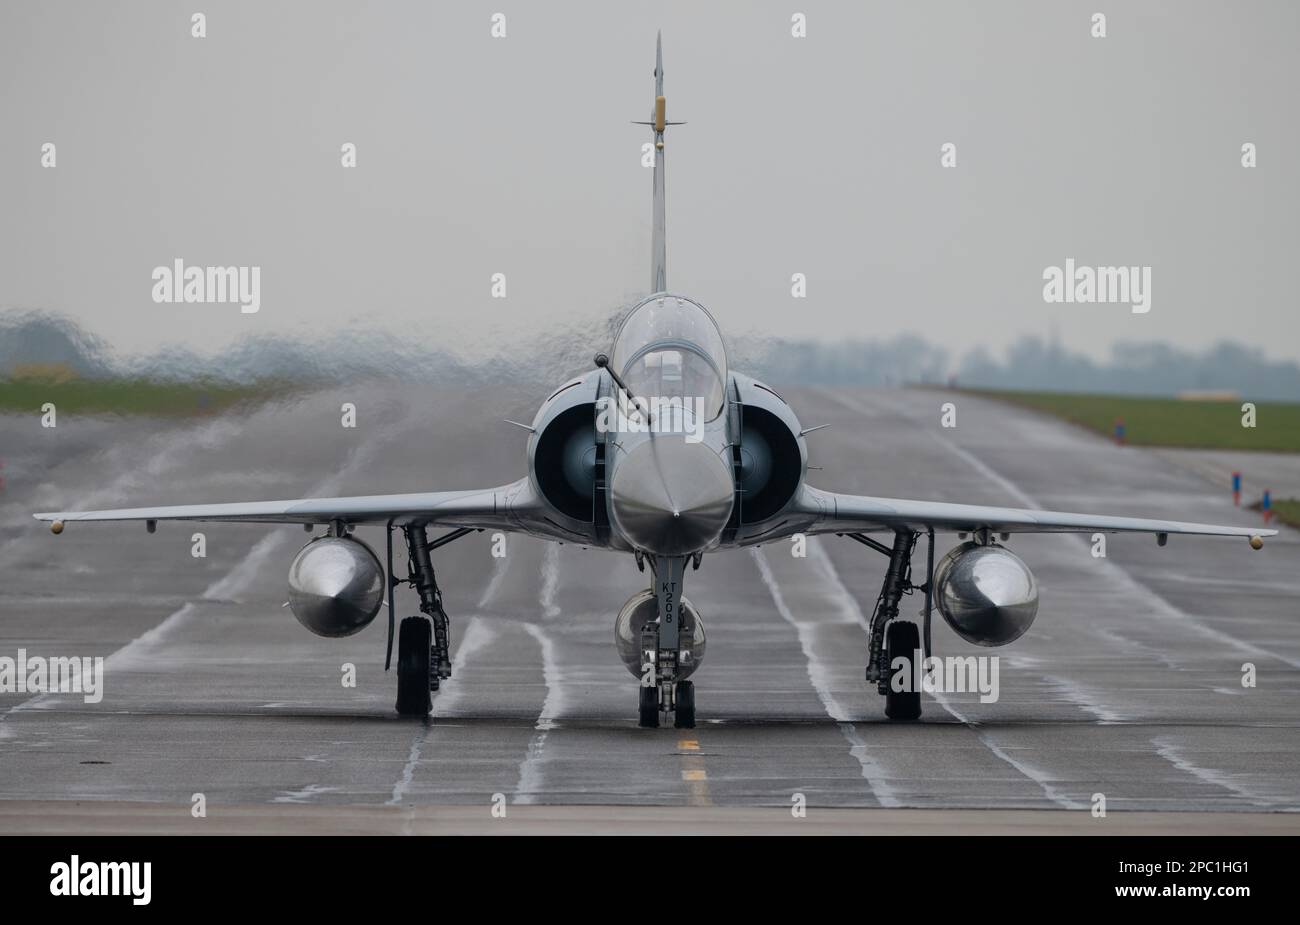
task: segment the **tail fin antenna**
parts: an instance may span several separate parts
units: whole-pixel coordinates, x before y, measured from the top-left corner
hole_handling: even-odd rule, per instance
[[[666,126],[686,124],[682,122],[670,122],[666,120],[666,103],[663,88],[662,32],[657,35],[656,47],[655,82],[655,100],[650,121],[633,123],[651,126],[654,142],[653,206],[652,223],[651,292],[667,292],[666,265],[666,233],[664,139]]]

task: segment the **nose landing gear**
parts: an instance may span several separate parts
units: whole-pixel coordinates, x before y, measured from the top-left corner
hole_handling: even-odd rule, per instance
[[[695,702],[693,682],[680,678],[682,600],[682,589],[686,564],[690,557],[654,557],[651,561],[654,577],[653,587],[658,618],[657,623],[646,623],[642,638],[642,650],[645,654],[639,698],[639,725],[644,728],[657,728],[660,723],[660,714],[674,714],[674,728],[695,728]]]

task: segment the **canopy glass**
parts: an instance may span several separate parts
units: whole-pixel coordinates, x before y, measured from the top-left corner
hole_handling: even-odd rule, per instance
[[[649,400],[681,398],[684,404],[702,399],[706,421],[714,418],[723,410],[727,369],[725,349],[717,324],[703,307],[687,298],[659,293],[636,306],[623,322],[615,339],[612,363],[635,396]]]

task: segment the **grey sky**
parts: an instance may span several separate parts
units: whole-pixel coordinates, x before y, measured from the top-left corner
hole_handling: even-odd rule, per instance
[[[201,0],[191,3],[4,3],[0,18],[0,307],[64,312],[126,352],[177,342],[202,352],[261,331],[307,336],[354,327],[381,327],[472,352],[493,336],[603,318],[649,284],[650,172],[639,164],[651,98],[655,29],[663,28],[668,116],[691,124],[669,130],[667,170],[669,287],[701,299],[730,332],[837,339],[919,332],[955,352],[1056,330],[1066,346],[1100,357],[1114,340],[1159,339],[1194,348],[1228,337],[1264,349],[1270,357],[1300,359],[1295,269],[1300,242],[1300,187],[1296,177],[1300,3],[1152,2],[895,3],[743,2],[236,3]],[[1152,311],[1137,316],[1121,305],[1044,305],[1041,271],[1070,257],[1082,264],[1153,266]],[[262,311],[243,316],[237,306],[153,304],[150,271],[179,257],[196,265],[261,265]],[[807,273],[809,298],[790,299],[790,273]],[[189,38],[191,12],[207,13],[208,38]],[[489,298],[490,275],[507,273],[508,299]],[[1089,37],[1091,13],[1107,12],[1108,38]],[[790,14],[808,14],[808,38],[790,38]],[[939,168],[940,144],[957,143],[958,167]],[[1240,167],[1242,142],[1258,144],[1258,169]],[[490,14],[507,15],[508,38],[489,38]],[[357,143],[359,167],[341,168],[339,146]],[[40,168],[43,142],[57,143],[58,168]]]

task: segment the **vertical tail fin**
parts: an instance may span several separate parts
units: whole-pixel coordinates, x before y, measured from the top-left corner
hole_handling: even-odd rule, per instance
[[[652,219],[651,292],[662,292],[667,290],[666,268],[666,230],[664,140],[666,126],[685,123],[666,121],[666,103],[663,88],[662,32],[657,35],[656,49],[655,80],[655,100],[650,121],[634,123],[651,126],[654,143],[653,207]]]
[[[666,217],[664,161],[664,139],[666,104],[663,90],[662,35],[660,31],[657,35],[656,46],[654,125],[655,156],[653,182],[653,217],[651,283],[652,292],[662,292],[667,290],[666,270]]]

